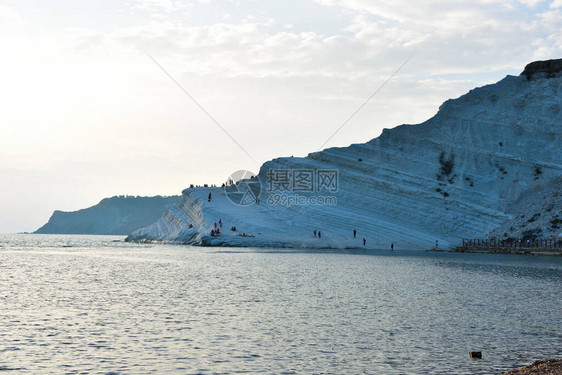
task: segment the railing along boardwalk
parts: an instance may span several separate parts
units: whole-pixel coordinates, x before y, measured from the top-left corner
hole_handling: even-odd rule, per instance
[[[502,253],[521,253],[526,254],[539,253],[545,253],[562,254],[562,239],[558,238],[546,239],[506,239],[484,238],[476,238],[472,239],[462,239],[462,245],[455,248],[454,251],[461,252],[479,252]]]

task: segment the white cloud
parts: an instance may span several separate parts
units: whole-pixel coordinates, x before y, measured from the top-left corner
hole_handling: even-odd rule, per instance
[[[23,23],[23,19],[22,18],[16,11],[9,7],[5,5],[0,4],[0,18],[1,24],[5,27],[8,25],[12,26],[15,24],[19,24]]]
[[[532,8],[537,6],[538,5],[542,3],[544,3],[545,0],[519,0],[519,2],[527,6]]]
[[[412,3],[408,1],[364,0],[316,0],[324,4],[358,12],[349,30],[355,33],[355,40],[389,51],[402,49],[416,52],[417,71],[435,74],[467,73],[472,72],[501,70],[519,67],[527,63],[535,55],[534,44],[537,40],[543,40],[551,47],[549,51],[553,58],[562,53],[551,37],[557,30],[562,29],[562,17],[554,12],[542,13],[536,1],[525,3],[533,9],[522,9],[515,1],[433,1]]]
[[[191,9],[193,5],[193,1],[167,0],[126,0],[126,4],[131,8],[135,10],[139,10],[146,11],[153,13],[157,13],[163,11],[167,13],[180,12],[185,12]]]

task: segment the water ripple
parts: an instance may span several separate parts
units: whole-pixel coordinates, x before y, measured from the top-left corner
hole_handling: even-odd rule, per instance
[[[562,259],[552,258],[465,254],[389,253],[343,254],[331,251],[209,249],[178,246],[128,244],[115,237],[87,236],[0,236],[0,373],[67,373],[138,374],[159,373],[222,374],[255,372],[278,373],[468,374],[496,374],[541,358],[561,356]],[[483,350],[484,358],[478,361],[468,359],[468,350]]]

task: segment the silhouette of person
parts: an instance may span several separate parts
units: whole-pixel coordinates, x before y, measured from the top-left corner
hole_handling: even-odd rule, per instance
[[[366,244],[366,240],[367,239],[363,238],[363,243],[364,247]]]
[[[353,233],[353,238],[356,238],[356,234],[357,232],[354,228]]]
[[[391,243],[391,251],[393,251],[394,245],[395,244]]]
[[[210,202],[212,197],[212,195],[210,191],[208,197],[208,202]]]

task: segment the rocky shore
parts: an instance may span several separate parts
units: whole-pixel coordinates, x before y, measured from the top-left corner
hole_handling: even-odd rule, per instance
[[[504,372],[504,375],[562,375],[562,359],[549,359],[545,360],[538,360],[529,365],[516,369]]]

